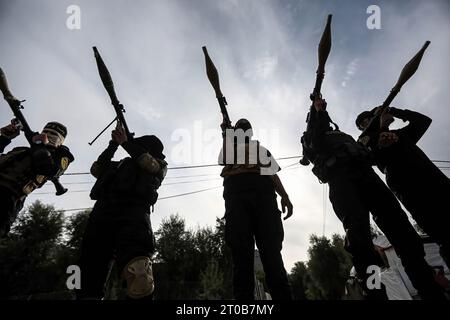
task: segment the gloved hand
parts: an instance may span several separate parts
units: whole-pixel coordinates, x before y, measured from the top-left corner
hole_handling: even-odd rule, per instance
[[[37,134],[32,137],[32,141],[33,143],[38,144],[47,145],[49,142],[47,135],[43,133],[39,134]]]
[[[223,132],[227,129],[231,129],[232,127],[231,122],[227,122],[224,118],[220,126]]]
[[[111,134],[112,140],[119,145],[122,145],[123,143],[128,141],[128,138],[126,133],[122,125],[118,122],[117,128],[113,130]]]
[[[43,145],[37,145],[32,147],[31,152],[32,162],[32,166],[36,174],[47,176],[51,176],[55,175],[58,169],[53,159],[52,154],[48,148]]]
[[[0,129],[0,134],[5,137],[11,140],[18,136],[20,133],[20,128],[13,124],[10,124]]]
[[[314,106],[317,112],[318,111],[326,111],[327,103],[325,99],[319,98],[314,101]]]
[[[381,114],[380,117],[380,128],[385,129],[389,128],[389,126],[393,121],[394,123],[394,117],[391,113],[387,112],[389,111],[387,107]]]

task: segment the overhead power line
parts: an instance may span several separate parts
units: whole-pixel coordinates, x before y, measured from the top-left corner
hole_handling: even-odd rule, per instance
[[[214,187],[208,188],[194,191],[185,193],[177,194],[169,196],[158,198],[158,202],[159,201],[167,199],[179,197],[195,194],[204,192],[209,191],[215,189],[221,188],[223,186],[216,186]],[[73,208],[71,209],[57,210],[63,212],[82,211],[88,210],[92,209],[92,207],[89,207],[85,208]]]
[[[216,176],[216,178],[208,179],[193,180],[187,181],[175,182],[163,183],[161,186],[173,185],[184,184],[212,181],[218,180],[223,178],[217,176],[217,174],[209,174],[207,175],[196,175],[178,176],[179,178],[183,177],[185,178],[189,177],[206,176]],[[89,184],[93,184],[96,182],[94,181],[83,181],[81,182],[72,182],[64,183],[64,185],[74,185]],[[288,169],[294,169],[293,167],[300,165],[298,161],[295,162],[282,168],[282,170]],[[78,190],[76,191],[68,191],[71,192],[87,192],[90,190]],[[51,193],[43,192],[41,193],[34,193],[34,194],[38,195],[49,194],[53,194]],[[280,160],[292,159],[292,157],[287,158],[279,159]],[[51,187],[50,183],[43,186],[50,187]],[[169,177],[164,178],[166,179],[171,178]]]
[[[158,200],[162,200],[167,199],[179,197],[189,195],[195,194],[211,190],[220,188],[223,186],[215,186],[217,187],[213,187],[200,190],[190,192],[168,196],[159,198]]]
[[[217,167],[222,166],[219,164],[202,164],[198,165],[184,166],[173,167],[169,167],[166,169],[171,170],[188,169],[192,169],[208,167]],[[84,175],[91,174],[88,172],[71,172],[63,174],[69,176],[78,175]],[[300,158],[303,156],[288,156],[290,157],[285,157],[277,158],[274,160],[284,160]]]
[[[183,178],[200,177],[213,176],[217,176],[216,172],[215,174],[205,174],[189,175],[175,176],[165,177],[164,181],[165,180],[170,179],[179,179]]]
[[[58,210],[56,211],[65,212],[80,211],[92,210],[94,208],[90,207],[86,207],[88,208],[76,208],[70,209]]]
[[[218,167],[222,165],[216,164],[200,164],[198,165],[184,166],[172,167],[168,167],[168,170],[193,169],[211,167]],[[88,172],[68,172],[70,173],[65,173],[64,176],[86,175],[91,174]],[[278,160],[298,159],[303,157],[301,156],[291,156],[287,157],[283,157],[274,159],[280,161]],[[181,178],[187,177],[200,176],[201,175],[191,175],[187,176],[184,176],[166,177],[166,179]],[[432,162],[439,163],[450,163],[450,160],[431,160]],[[450,167],[443,167],[439,169],[449,169]]]
[[[160,187],[172,185],[186,184],[202,182],[214,181],[223,179],[222,177],[218,177],[215,173],[216,178],[202,179],[196,180],[182,181],[163,183]],[[89,184],[93,184],[96,182],[94,181],[83,181],[85,182],[80,182],[64,183],[64,185],[70,185]],[[52,187],[54,186],[50,184],[46,184],[42,187]],[[46,193],[31,193],[36,195],[41,194],[51,194],[53,193],[49,193],[45,192]],[[76,191],[79,192],[88,191],[90,190],[80,190]],[[70,190],[67,192],[76,192]]]

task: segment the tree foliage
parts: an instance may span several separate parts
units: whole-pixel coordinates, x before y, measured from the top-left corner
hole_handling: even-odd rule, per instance
[[[0,294],[2,298],[18,298],[35,294],[41,292],[46,292],[54,290],[55,284],[59,284],[62,273],[59,267],[59,262],[58,258],[63,241],[62,236],[64,220],[62,212],[56,210],[53,206],[45,205],[36,200],[24,213],[19,216],[8,237],[0,241],[0,259],[2,267],[0,269],[0,281],[1,285]]]
[[[88,220],[89,211],[80,212],[67,216],[50,205],[45,205],[37,200],[20,214],[8,237],[0,240],[0,299],[74,299],[74,293],[66,288],[67,267],[78,263],[83,234]],[[154,259],[155,299],[232,299],[232,264],[230,252],[224,241],[225,221],[217,218],[215,227],[188,229],[184,219],[178,215],[172,215],[163,221],[155,232],[157,249]],[[331,239],[312,235],[310,239],[309,258],[308,262],[296,262],[289,276],[295,299],[340,299],[344,291],[344,285],[351,267],[351,261],[343,246],[344,241],[341,236],[333,235]],[[113,276],[108,291],[108,299],[120,299],[124,297],[120,279]]]
[[[155,278],[158,282],[155,292],[156,299],[222,299],[231,297],[231,287],[226,283],[231,282],[231,266],[230,255],[224,243],[223,234],[224,226],[222,221],[218,218],[215,229],[209,227],[192,230],[186,229],[185,221],[179,215],[171,215],[168,219],[164,219],[156,233],[157,253],[156,252]]]
[[[316,300],[320,299],[331,300],[337,300],[342,298],[345,290],[345,283],[352,265],[351,258],[344,248],[344,240],[341,236],[334,234],[331,239],[314,235],[310,236],[310,246],[308,250],[309,262],[297,262],[291,272],[290,277],[294,298],[300,300],[307,299]]]

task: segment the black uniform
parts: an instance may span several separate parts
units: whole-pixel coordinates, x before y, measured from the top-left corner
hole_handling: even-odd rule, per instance
[[[225,217],[226,221],[225,228],[225,241],[231,250],[233,263],[233,288],[235,300],[254,300],[255,278],[254,272],[255,242],[260,254],[269,291],[274,300],[292,300],[290,287],[281,254],[282,244],[284,234],[280,210],[278,208],[274,184],[270,175],[261,175],[261,165],[235,164],[227,164],[222,172],[224,190],[223,195],[225,202]],[[266,152],[271,159],[272,165],[276,163],[267,150],[259,146],[259,152]],[[223,164],[222,153],[219,157],[219,163]],[[280,167],[276,165],[274,175]],[[252,140],[250,144],[257,142]]]
[[[376,223],[387,237],[400,257],[405,270],[414,286],[424,299],[442,299],[444,296],[435,281],[433,272],[424,259],[425,254],[421,240],[394,196],[371,167],[368,151],[350,136],[338,130],[333,131],[330,126],[330,119],[326,110],[314,113],[307,139],[303,139],[303,145],[307,157],[314,165],[313,171],[321,181],[329,184],[330,192],[329,197],[336,214],[343,224],[346,234],[345,248],[351,254],[358,277],[362,280],[362,285],[369,298],[382,299],[387,298],[383,290],[368,290],[366,283],[368,276],[367,267],[371,265],[382,265],[381,259],[374,249],[370,232],[369,211]]]
[[[11,143],[11,140],[8,138],[4,136],[0,135],[0,153],[3,153],[5,147]]]
[[[77,294],[79,298],[93,298],[100,299],[104,295],[103,290],[108,271],[109,262],[114,258],[116,262],[118,272],[121,273],[127,263],[136,257],[151,257],[155,250],[150,218],[150,207],[155,204],[158,196],[157,190],[161,184],[167,169],[167,164],[163,159],[162,153],[152,155],[141,146],[132,141],[121,144],[131,156],[117,162],[111,160],[119,145],[111,141],[108,147],[91,167],[91,173],[98,179],[91,192],[91,199],[97,200],[90,215],[83,239],[80,265],[82,274],[81,283],[81,289]]]
[[[450,263],[450,205],[449,201],[450,193],[450,179],[441,172],[416,144],[426,131],[431,123],[430,118],[417,112],[390,108],[390,112],[394,117],[410,122],[407,126],[397,130],[390,130],[398,136],[398,141],[389,147],[379,148],[375,145],[371,146],[374,151],[376,162],[380,170],[386,174],[386,182],[390,188],[423,230],[437,242],[441,245],[441,254]],[[370,139],[376,143],[379,139]]]
[[[26,196],[36,189],[42,187],[49,180],[53,177],[61,175],[67,168],[69,164],[74,159],[68,148],[64,146],[53,148],[49,146],[39,145],[33,145],[30,147],[17,147],[5,154],[0,155],[0,237],[5,236],[9,231],[18,214],[23,207]],[[11,141],[7,138],[0,135],[0,153]]]

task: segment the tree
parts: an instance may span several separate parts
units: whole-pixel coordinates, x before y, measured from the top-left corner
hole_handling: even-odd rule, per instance
[[[56,259],[57,269],[65,272],[70,265],[78,265],[81,254],[81,248],[82,240],[89,216],[90,210],[87,210],[75,213],[67,218],[64,227],[65,231],[63,235],[64,240],[57,250]],[[68,275],[64,273],[59,280],[58,287],[66,289],[65,285]],[[68,291],[67,294],[72,299],[76,298],[73,291]]]
[[[0,270],[0,297],[5,298],[11,298],[29,295],[40,292],[47,292],[55,290],[55,283],[58,283],[65,271],[58,268],[57,258],[59,248],[62,242],[63,218],[63,212],[55,210],[52,205],[44,205],[40,201],[36,201],[28,207],[28,209],[21,213],[13,227],[9,237],[0,241],[0,261],[2,261],[2,267]]]
[[[155,232],[157,245],[157,249],[154,268],[155,274],[155,298],[160,299],[208,299],[231,298],[231,260],[229,252],[224,240],[224,222],[220,219],[216,219],[216,229],[208,227],[191,230],[186,230],[185,221],[177,215],[172,215],[167,219],[163,220],[159,229]]]
[[[307,265],[303,262],[295,262],[294,266],[289,275],[289,279],[291,284],[293,297],[296,300],[307,300],[305,282],[308,270],[307,269]]]
[[[88,210],[82,211],[75,214],[68,219],[68,222],[65,227],[69,238],[66,244],[70,249],[79,250],[81,247],[83,237],[88,221],[89,215],[91,211],[90,209]]]
[[[163,219],[160,227],[155,233],[157,250],[155,260],[156,264],[154,269],[155,275],[155,296],[159,299],[194,299],[195,283],[186,283],[188,278],[193,278],[189,273],[195,261],[191,260],[194,250],[194,234],[185,228],[185,221],[177,215],[172,215],[167,219]]]
[[[331,239],[314,235],[310,236],[310,246],[308,250],[309,257],[309,261],[296,263],[289,276],[293,291],[294,299],[329,300],[336,300],[342,298],[345,290],[345,283],[352,265],[351,258],[344,248],[344,240],[341,236],[334,234]]]
[[[223,285],[224,287],[222,299],[233,299],[232,276],[233,278],[232,269],[232,259],[231,252],[230,248],[226,245],[225,240],[225,219],[216,218],[216,223],[214,237],[216,243],[219,250],[218,256],[216,258],[223,274],[224,280]]]
[[[37,201],[20,214],[8,238],[0,240],[0,299],[74,299],[74,292],[66,288],[67,270],[68,265],[77,265],[81,250],[82,239],[89,215],[89,211],[78,212],[65,219],[62,212],[53,207]],[[223,220],[217,219],[215,228],[207,227],[187,231],[184,219],[177,215],[173,215],[164,220],[155,233],[157,242],[154,269],[156,299],[228,299],[232,297],[231,288],[231,256],[224,239],[225,224]],[[117,270],[113,270],[111,280],[108,284],[108,292],[107,299],[124,299],[124,293],[121,280],[115,276]]]
[[[200,277],[200,289],[199,298],[206,300],[218,300],[223,298],[224,292],[224,277],[222,272],[219,267],[218,262],[213,259],[209,261],[205,270],[201,272]]]
[[[351,267],[351,260],[349,256],[344,250],[344,239],[338,235],[333,235],[331,241],[325,237],[319,237],[313,234],[310,239],[310,247],[308,251],[310,259],[308,262],[308,267],[312,282],[319,288],[321,295],[324,299],[334,300],[341,299],[344,293],[345,287],[345,282],[348,277],[349,271]]]
[[[58,263],[62,269],[66,269],[70,265],[78,265],[81,254],[81,246],[84,233],[88,221],[90,210],[86,210],[74,214],[68,218],[65,224],[65,240],[63,244],[60,248],[58,252]]]

